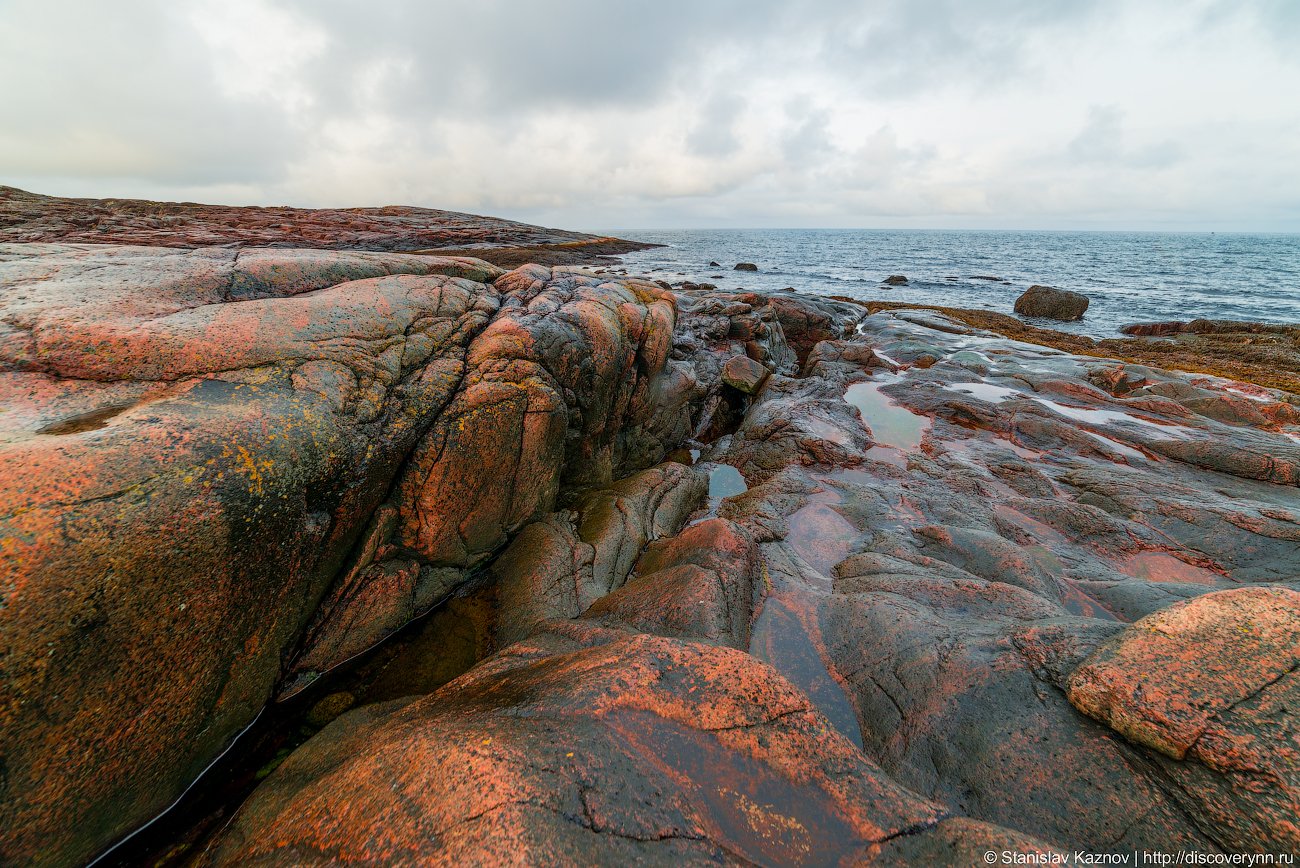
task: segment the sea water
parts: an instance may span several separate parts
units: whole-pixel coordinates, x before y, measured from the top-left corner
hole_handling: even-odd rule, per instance
[[[1015,299],[1032,284],[1045,284],[1084,293],[1092,302],[1082,322],[1044,325],[1097,337],[1112,337],[1127,323],[1202,318],[1300,323],[1300,235],[1211,233],[973,231],[941,230],[789,230],[686,230],[616,233],[623,237],[666,246],[624,255],[627,270],[674,282],[686,280],[759,290],[789,287],[812,293],[1011,312]],[[881,286],[882,279],[899,273],[909,278],[907,286]],[[759,272],[734,272],[736,262],[755,262]]]

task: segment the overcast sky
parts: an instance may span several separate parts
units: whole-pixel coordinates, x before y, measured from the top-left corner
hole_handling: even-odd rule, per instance
[[[45,193],[307,206],[413,204],[493,214],[577,229],[773,226],[1300,230],[1300,0],[817,0],[439,0],[84,0],[0,0],[0,182]]]

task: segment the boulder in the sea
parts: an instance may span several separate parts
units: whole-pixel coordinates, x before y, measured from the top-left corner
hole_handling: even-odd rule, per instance
[[[732,357],[724,364],[721,374],[722,381],[746,394],[754,394],[761,388],[769,374],[768,369],[760,363],[746,356],[738,355]]]
[[[1089,299],[1082,294],[1043,285],[1033,285],[1015,301],[1014,312],[1023,316],[1053,319],[1063,321],[1081,320],[1089,305]]]
[[[711,267],[719,267],[720,263],[716,261],[712,260],[707,264]]]
[[[882,281],[882,285],[895,286],[899,286],[908,285],[909,280],[905,275],[897,274],[895,275],[890,275]]]
[[[754,272],[758,271],[757,264],[745,262],[741,262],[734,265],[734,270],[739,271],[743,271]]]

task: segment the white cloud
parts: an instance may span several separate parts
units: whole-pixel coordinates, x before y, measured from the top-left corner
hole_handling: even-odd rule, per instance
[[[585,0],[539,4],[486,0],[226,0],[0,1],[0,117],[0,181],[45,192],[313,205],[410,203],[491,213],[590,229],[707,225],[979,225],[1300,229],[1300,15],[1288,0],[1049,4],[1034,0],[669,0],[651,5]]]
[[[195,34],[206,46],[214,80],[222,96],[233,100],[248,99],[271,102],[290,112],[307,110],[314,103],[314,95],[300,76],[305,65],[322,54],[328,42],[327,30],[316,22],[257,0],[197,0],[188,17]]]

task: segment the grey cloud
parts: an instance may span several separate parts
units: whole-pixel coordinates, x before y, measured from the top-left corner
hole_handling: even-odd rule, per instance
[[[840,177],[841,182],[851,189],[873,191],[888,185],[898,184],[901,180],[914,178],[918,171],[934,161],[936,155],[932,146],[909,146],[901,143],[897,134],[892,128],[882,127],[868,137],[850,154],[848,167]]]
[[[686,147],[691,154],[704,157],[726,157],[736,152],[740,146],[736,128],[737,122],[746,108],[746,100],[731,94],[716,94],[701,107],[699,119],[686,138]]]
[[[330,33],[330,45],[308,74],[322,107],[341,113],[375,108],[417,114],[477,114],[645,106],[676,92],[694,92],[709,85],[703,71],[734,58],[745,64],[747,77],[779,79],[808,68],[825,68],[843,80],[858,82],[867,94],[899,98],[942,85],[981,86],[1010,79],[1021,68],[1024,34],[1077,26],[1097,16],[1112,0],[1085,0],[1063,4],[1024,0],[997,0],[982,4],[948,0],[853,0],[844,3],[807,0],[665,0],[652,4],[581,0],[523,4],[506,0],[447,0],[361,4],[346,0],[285,0],[285,6]],[[354,84],[363,70],[394,61],[405,69],[379,94],[361,93]]]
[[[694,68],[713,51],[730,50],[735,42],[758,35],[778,16],[780,3],[769,0],[714,0],[705,3],[665,0],[652,4],[611,3],[606,0],[570,0],[554,3],[520,3],[503,0],[439,0],[432,2],[358,4],[347,0],[289,0],[290,9],[326,28],[332,37],[330,48],[310,72],[320,93],[339,108],[356,108],[357,93],[349,86],[358,69],[397,57],[410,65],[410,73],[379,98],[392,110],[465,112],[542,111],[566,106],[623,108],[649,103],[664,95],[674,83],[691,80]]]
[[[833,152],[829,128],[832,112],[827,108],[808,104],[806,95],[798,98],[786,106],[786,113],[790,123],[782,137],[782,151],[786,160],[800,166],[805,166]]]
[[[1071,141],[1067,147],[1067,153],[1073,160],[1085,162],[1104,162],[1115,158],[1121,153],[1122,126],[1123,112],[1116,106],[1094,106],[1089,108],[1087,120],[1083,128]]]
[[[1300,64],[1300,4],[1292,0],[1254,0],[1248,3],[1237,0],[1214,0],[1201,11],[1199,24],[1202,31],[1211,31],[1225,22],[1243,19],[1255,27],[1282,59]]]
[[[1115,0],[1081,0],[1077,2],[1053,3],[1040,0],[995,0],[977,4],[962,0],[878,0],[842,7],[833,20],[823,20],[820,52],[825,63],[854,76],[871,94],[886,98],[909,97],[935,86],[986,87],[1004,84],[1026,72],[1025,37],[1039,33],[1056,36],[1068,29],[1075,31],[1103,17]]]
[[[879,215],[1007,220],[1026,215],[1184,209],[1210,215],[1229,196],[1300,224],[1294,171],[1300,131],[1296,53],[1300,8],[1293,0],[1136,4],[1112,0],[663,0],[654,4],[564,0],[543,3],[500,0],[171,0],[1,0],[0,180],[61,192],[327,204],[411,203],[485,211],[592,228],[635,221],[867,225]],[[1233,51],[1234,66],[1278,72],[1254,77],[1232,103],[1188,107],[1182,85],[1190,42],[1201,52]],[[232,87],[251,43],[273,62],[281,49],[237,16],[265,7],[320,40],[320,49],[270,69],[256,87]],[[211,39],[214,14],[234,30],[234,56]],[[1112,60],[1134,71],[1133,87],[1109,74]],[[1162,90],[1156,112],[1142,75]]]
[[[0,167],[15,176],[113,177],[177,183],[258,182],[278,178],[287,162],[304,141],[274,105],[225,96],[206,61],[206,46],[165,4],[133,2],[78,5],[35,2],[4,3],[5,28],[0,28],[0,72],[7,84],[0,91],[0,115],[7,119],[0,131]]]
[[[1134,168],[1157,169],[1173,165],[1183,158],[1183,149],[1177,143],[1165,141],[1134,148],[1126,147],[1124,124],[1125,112],[1115,105],[1095,106],[1089,108],[1087,119],[1081,131],[1071,140],[1066,149],[1067,158],[1074,163],[1104,163]]]

